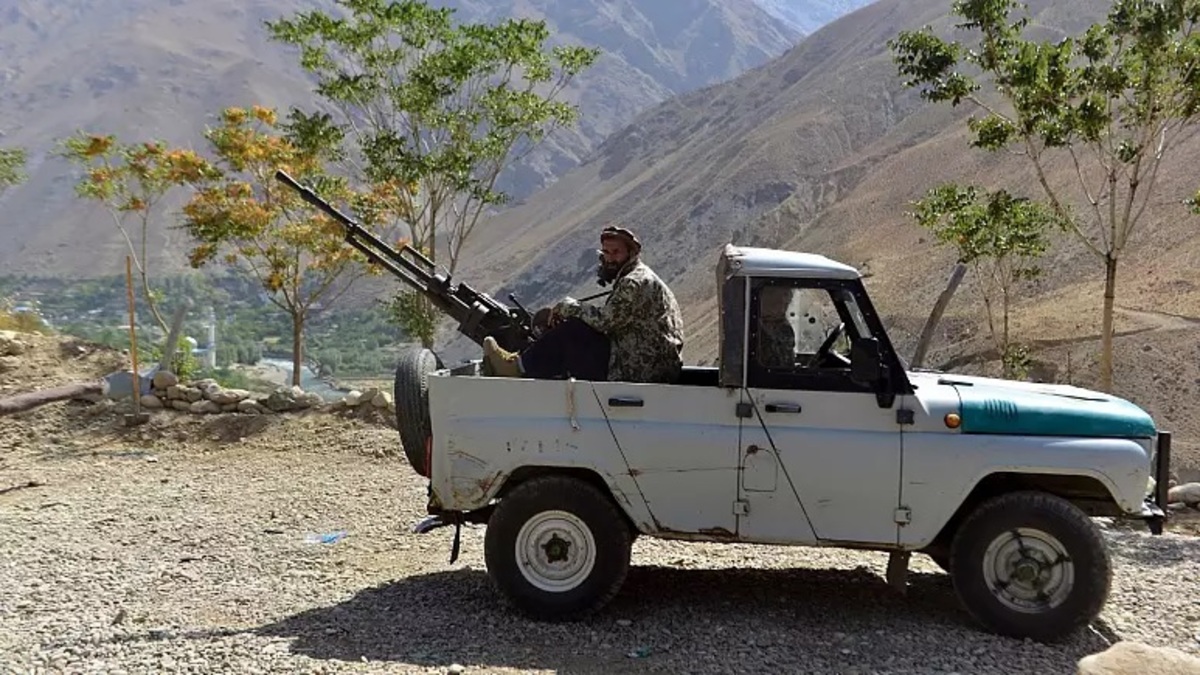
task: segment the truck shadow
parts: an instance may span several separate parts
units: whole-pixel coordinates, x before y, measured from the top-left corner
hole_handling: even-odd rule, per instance
[[[969,672],[980,665],[972,659],[1012,640],[980,631],[960,607],[947,575],[911,572],[907,598],[896,593],[870,569],[687,569],[641,566],[632,568],[620,594],[599,614],[577,623],[541,623],[525,619],[507,608],[483,571],[466,569],[412,576],[363,590],[341,604],[308,610],[254,630],[257,635],[291,639],[291,652],[322,660],[399,662],[424,667],[444,667],[453,664],[590,673],[637,672],[666,666],[654,658],[668,652],[675,668],[692,660],[739,671],[774,670],[781,664],[802,662],[836,669],[852,665],[858,670],[921,670],[934,657],[941,668]],[[1051,672],[1073,672],[1078,658],[1104,649],[1118,638],[1101,625],[1100,632],[1084,630],[1060,644],[1037,646],[1039,665],[1055,665]]]

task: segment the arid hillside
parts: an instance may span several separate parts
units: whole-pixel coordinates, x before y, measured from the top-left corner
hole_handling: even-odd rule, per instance
[[[903,87],[885,43],[902,29],[932,24],[949,31],[946,0],[882,0],[829,25],[774,62],[726,83],[674,99],[647,112],[604,143],[593,159],[520,207],[489,222],[475,242],[473,262],[459,273],[503,297],[513,290],[528,304],[548,303],[568,293],[580,297],[601,290],[593,283],[597,232],[614,220],[634,228],[646,242],[646,260],[670,282],[686,307],[688,362],[705,362],[716,356],[712,265],[718,250],[727,241],[815,251],[866,269],[877,306],[890,318],[893,341],[910,356],[918,332],[955,260],[905,214],[911,201],[945,180],[971,181],[1039,198],[1033,173],[1020,159],[968,149],[965,122],[968,111],[931,106]],[[1178,202],[1195,191],[1195,174],[1185,166],[1200,146],[1192,141],[1175,149],[1159,178],[1160,198],[1150,206],[1122,264],[1119,286],[1118,392],[1131,396],[1178,432],[1179,444],[1194,450],[1200,419],[1191,395],[1200,385],[1193,334],[1200,317],[1197,222]],[[1034,377],[1094,384],[1102,277],[1101,261],[1064,236],[1047,255],[1040,287],[1016,310],[1014,335],[1036,347]],[[927,365],[978,370],[987,359],[981,307],[973,279],[968,279],[951,305]],[[1097,3],[1037,3],[1035,29],[1048,39],[1081,28],[1103,11]],[[1063,163],[1050,176],[1057,183],[1074,180],[1073,170]],[[448,354],[471,352],[460,340],[450,340]]]
[[[223,106],[261,104],[280,107],[317,105],[294,50],[270,40],[262,23],[331,1],[199,0],[64,0],[50,3],[27,0],[0,0],[0,144],[24,146],[30,153],[29,181],[6,192],[0,204],[0,269],[5,274],[88,276],[118,273],[123,265],[124,243],[104,209],[74,197],[72,168],[53,154],[56,142],[80,129],[117,135],[126,140],[159,140],[202,149],[204,129]],[[585,157],[598,142],[647,108],[674,95],[725,80],[781,54],[799,40],[802,34],[749,0],[688,0],[668,4],[647,0],[514,0],[500,3],[471,0],[448,0],[432,4],[455,7],[464,20],[505,16],[546,18],[554,39],[599,47],[604,54],[567,94],[585,111],[577,127],[556,135],[507,175],[505,185],[517,199],[527,195]],[[171,222],[156,223],[151,248],[154,269],[179,269],[187,246]]]

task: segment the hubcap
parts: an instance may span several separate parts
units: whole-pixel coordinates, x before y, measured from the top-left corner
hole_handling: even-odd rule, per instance
[[[985,552],[983,560],[983,574],[988,587],[1000,602],[1012,610],[1027,613],[1042,613],[1058,606],[1070,595],[1074,582],[1074,565],[1063,544],[1050,534],[1032,528],[1017,528],[995,538]]]
[[[595,564],[596,552],[595,541],[588,527],[576,515],[563,511],[545,511],[529,519],[516,536],[515,551],[518,567],[526,580],[540,590],[551,592],[564,592],[576,588],[588,578]]]

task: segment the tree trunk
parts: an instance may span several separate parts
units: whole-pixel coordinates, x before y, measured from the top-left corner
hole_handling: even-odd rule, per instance
[[[1102,314],[1102,337],[1100,367],[1100,390],[1107,393],[1113,393],[1113,345],[1115,292],[1118,260],[1113,252],[1109,252],[1106,257],[1104,300]]]
[[[0,400],[0,416],[23,412],[53,402],[101,395],[103,391],[103,382],[93,382],[75,383],[54,388],[21,394]]]
[[[915,368],[921,367],[924,361],[928,347],[933,338],[933,334],[949,302],[963,278],[967,269],[966,264],[958,263],[951,274],[948,284],[937,300],[930,315],[927,320],[923,329],[914,353],[910,367]]]
[[[301,382],[301,369],[303,361],[303,341],[302,337],[304,320],[303,316],[294,314],[292,318],[293,320],[293,361],[292,386],[300,386]]]

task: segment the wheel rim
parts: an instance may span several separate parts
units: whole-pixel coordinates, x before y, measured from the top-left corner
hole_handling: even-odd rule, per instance
[[[595,564],[596,552],[595,542],[589,528],[576,516],[568,512],[555,510],[542,512],[529,519],[516,536],[515,550],[518,567],[526,580],[540,590],[551,592],[562,592],[572,590],[580,585],[588,578]]]
[[[1059,606],[1066,600],[1074,586],[1074,565],[1064,545],[1056,538],[1046,532],[1029,528],[1018,528],[1002,534],[993,540],[985,552],[983,560],[983,574],[988,587],[999,601],[1009,609],[1026,613],[1040,613]]]

